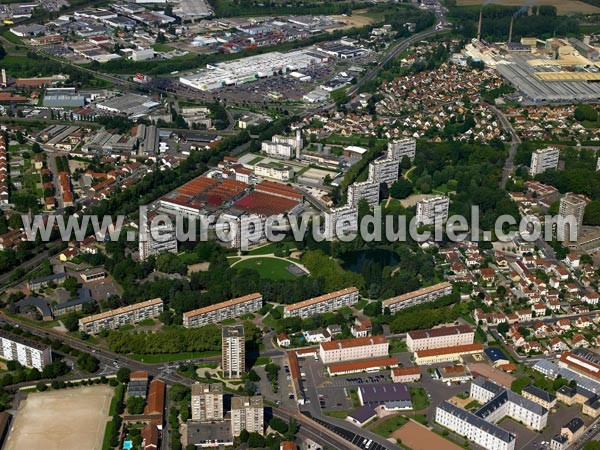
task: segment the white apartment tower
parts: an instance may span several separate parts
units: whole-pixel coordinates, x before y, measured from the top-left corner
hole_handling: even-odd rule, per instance
[[[264,413],[263,398],[260,396],[255,396],[251,397],[233,397],[231,401],[231,419],[232,435],[235,437],[239,436],[242,430],[246,430],[250,433],[256,432],[262,435],[264,432]]]
[[[405,155],[412,161],[414,159],[416,152],[416,140],[408,138],[397,141],[393,141],[388,143],[388,158],[391,159],[401,161]]]
[[[358,231],[358,209],[350,205],[347,205],[342,207],[329,209],[330,211],[324,213],[324,235],[326,240],[332,240],[343,234],[354,233]]]
[[[445,196],[436,196],[418,202],[417,204],[416,217],[419,222],[425,225],[430,225],[438,223],[443,224],[448,218],[449,202],[449,198]]]
[[[233,378],[237,379],[241,378],[245,372],[245,334],[243,325],[234,325],[230,326],[224,326],[222,330],[222,367],[224,378]]]
[[[191,400],[192,420],[196,421],[207,422],[218,420],[222,420],[224,416],[223,405],[223,385],[220,383],[197,383],[192,385],[191,392]]]
[[[390,187],[399,177],[399,160],[393,159],[389,158],[382,158],[372,161],[369,165],[369,173],[368,177],[369,181],[379,184],[385,183]]]
[[[576,241],[583,222],[584,215],[587,202],[583,196],[577,195],[572,193],[568,193],[563,197],[561,198],[559,208],[559,218],[564,221],[564,227],[557,227],[557,238],[562,241],[568,240],[572,241]]]
[[[376,206],[379,202],[379,183],[375,183],[370,181],[363,181],[365,182],[354,183],[348,186],[348,196],[347,200],[348,204],[354,207],[357,207],[360,200],[364,198],[370,206]]]
[[[140,230],[139,241],[139,258],[143,261],[152,256],[167,252],[173,253],[177,253],[178,245],[175,226],[172,221],[166,222],[154,220],[155,215],[148,217],[147,225]]]
[[[550,147],[546,147],[548,148],[535,150],[532,154],[530,168],[530,175],[533,176],[540,174],[548,170],[555,169],[558,167],[560,152],[558,148]]]
[[[37,369],[41,372],[44,367],[52,363],[51,349],[47,346],[30,339],[25,338],[15,334],[0,330],[0,357],[5,360],[12,360],[17,361],[23,366]]]

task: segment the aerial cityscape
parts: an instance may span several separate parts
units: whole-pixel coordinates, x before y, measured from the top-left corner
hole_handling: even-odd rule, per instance
[[[600,0],[0,0],[0,450],[189,450],[206,449],[341,450],[600,450]]]

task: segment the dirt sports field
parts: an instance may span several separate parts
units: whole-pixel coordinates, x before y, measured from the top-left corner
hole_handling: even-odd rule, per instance
[[[462,448],[445,439],[417,422],[411,420],[394,432],[391,437],[399,440],[403,445],[408,447],[413,450],[430,450],[434,449],[447,450],[462,450]]]
[[[532,0],[528,2],[528,6],[543,5],[550,5],[556,7],[559,15],[566,15],[579,13],[590,14],[600,13],[600,8],[591,5],[578,0]],[[521,6],[525,3],[524,0],[493,0],[485,2],[490,3],[509,6]],[[458,6],[465,6],[478,5],[482,4],[485,0],[457,0]]]
[[[9,450],[34,449],[55,450],[101,450],[106,423],[109,419],[108,415],[113,391],[112,387],[101,385],[89,387],[66,389],[42,393],[32,393],[28,395],[27,399],[20,403],[19,409],[13,421],[4,449]]]
[[[334,15],[332,17],[339,21],[345,24],[333,29],[349,29],[353,27],[361,28],[375,22],[375,18],[364,15],[367,11],[365,10],[357,10],[353,12],[352,16]]]

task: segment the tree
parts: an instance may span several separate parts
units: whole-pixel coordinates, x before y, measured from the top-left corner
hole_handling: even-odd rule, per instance
[[[142,413],[144,409],[144,399],[141,397],[136,396],[132,396],[128,398],[127,403],[127,411],[131,414],[133,415]]]
[[[269,422],[269,426],[274,430],[283,435],[284,434],[288,431],[288,424],[284,421],[283,420],[276,417],[273,417]]]
[[[46,384],[42,382],[40,382],[36,384],[36,389],[41,392],[46,391],[48,388]]]
[[[246,429],[242,429],[239,436],[239,440],[243,443],[249,442],[248,441],[249,437],[249,433]]]
[[[88,373],[92,373],[96,372],[99,368],[99,362],[96,358],[91,355],[86,353],[82,353],[79,357],[77,361],[77,365],[78,369],[84,372]]]
[[[71,332],[77,331],[79,326],[78,321],[78,317],[76,313],[74,312],[70,312],[63,317],[62,322],[66,329]]]
[[[250,448],[261,448],[265,446],[265,438],[261,435],[258,433],[254,432],[249,434],[248,441],[247,441],[249,449]]]
[[[118,381],[122,383],[126,383],[129,381],[131,372],[129,368],[121,367],[117,372],[116,376]]]
[[[392,184],[389,192],[391,197],[399,199],[404,199],[408,197],[413,191],[413,186],[410,181],[403,178],[400,178]]]
[[[506,322],[502,322],[498,324],[497,329],[498,332],[503,335],[507,333],[509,329],[509,324]]]
[[[528,385],[529,385],[531,381],[529,377],[526,376],[515,379],[512,383],[511,386],[511,390],[516,393],[521,394],[522,390]]]

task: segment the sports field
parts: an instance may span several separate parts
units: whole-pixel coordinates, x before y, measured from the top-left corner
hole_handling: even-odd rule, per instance
[[[555,6],[559,15],[565,15],[581,13],[586,14],[595,14],[600,13],[600,8],[583,2],[578,0],[532,0],[527,3],[529,7],[543,5]],[[457,0],[457,6],[467,6],[480,5],[483,3],[491,3],[508,6],[523,6],[524,2],[523,0],[493,0],[489,1],[483,0]]]
[[[426,427],[413,421],[408,421],[407,423],[392,434],[392,437],[401,441],[403,445],[407,446],[413,450],[428,450],[432,449],[455,450],[459,450],[462,448],[445,439]]]
[[[38,449],[51,450],[101,450],[106,423],[109,419],[108,415],[111,401],[114,391],[111,387],[103,385],[66,389],[40,393],[31,393],[20,405],[11,427],[4,449],[7,450]]]

